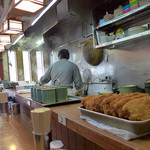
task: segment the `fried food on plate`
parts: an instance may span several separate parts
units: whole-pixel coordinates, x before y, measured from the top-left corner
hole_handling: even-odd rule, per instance
[[[148,119],[150,119],[150,96],[146,96],[141,98],[135,99],[133,100],[128,102],[123,106],[122,110],[124,113],[126,118],[130,120],[137,121],[142,121]]]
[[[142,93],[140,93],[136,92],[138,93],[122,94],[110,94],[96,95],[92,95],[82,98],[81,104],[82,102],[82,104],[86,109],[94,111],[99,112],[117,117],[133,120],[137,120],[137,121],[141,120],[150,119],[150,96],[148,94]],[[148,112],[149,114],[147,114]]]

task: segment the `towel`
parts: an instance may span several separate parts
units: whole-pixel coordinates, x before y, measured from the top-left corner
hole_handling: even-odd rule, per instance
[[[136,139],[137,138],[150,134],[150,132],[142,134],[135,134],[131,132],[126,130],[120,129],[106,125],[102,123],[99,123],[92,119],[88,117],[84,116],[80,116],[81,119],[85,120],[92,125],[97,127],[103,130],[118,136],[119,137],[120,137],[126,140]]]
[[[30,93],[32,91],[29,89],[25,89],[21,90],[18,90],[17,93],[19,94],[23,94]]]

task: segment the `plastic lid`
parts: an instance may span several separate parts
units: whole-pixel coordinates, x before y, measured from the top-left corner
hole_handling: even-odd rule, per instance
[[[61,142],[63,141],[57,140],[53,141],[50,143],[50,148],[55,149],[63,148],[64,144]]]

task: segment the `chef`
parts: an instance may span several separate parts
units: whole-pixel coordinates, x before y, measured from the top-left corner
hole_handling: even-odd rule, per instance
[[[72,91],[73,85],[74,82],[75,87],[78,92],[78,93],[82,98],[83,96],[82,92],[83,84],[80,73],[79,69],[77,65],[73,63],[68,60],[70,56],[69,51],[65,49],[63,49],[59,51],[58,55],[59,61],[58,61],[51,65],[50,66],[47,71],[40,79],[39,84],[40,86],[49,82],[50,81],[52,81],[53,86],[55,81],[57,78],[60,82],[60,84],[67,85],[68,89],[69,96]]]

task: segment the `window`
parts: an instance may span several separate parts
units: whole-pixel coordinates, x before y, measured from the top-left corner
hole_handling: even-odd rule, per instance
[[[18,80],[17,77],[17,67],[16,56],[16,52],[14,51],[8,51],[8,55],[9,65],[9,69],[10,81],[12,81],[16,82]]]
[[[25,81],[27,81],[31,82],[32,78],[31,80],[31,73],[30,60],[30,53],[28,51],[24,51],[22,52],[23,58],[23,63],[24,71],[24,75]]]
[[[44,67],[43,56],[43,52],[36,52],[37,68],[37,72],[38,80],[42,77],[40,76],[43,76],[44,72]]]

